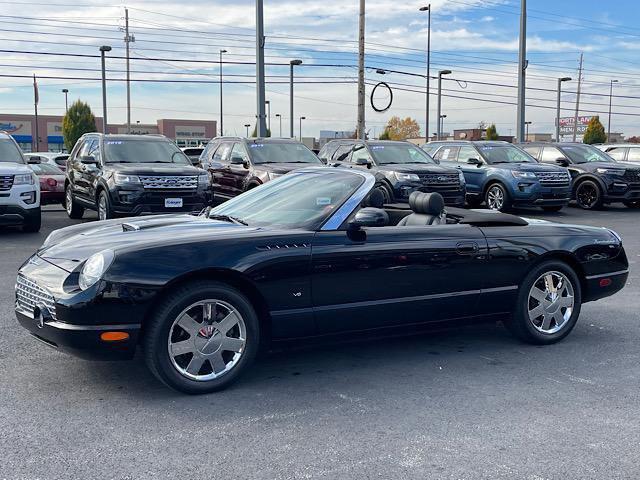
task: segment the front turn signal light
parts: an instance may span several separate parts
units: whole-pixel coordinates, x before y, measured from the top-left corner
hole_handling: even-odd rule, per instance
[[[121,341],[129,339],[130,335],[126,332],[109,331],[101,333],[100,337],[102,341],[112,342],[115,341]]]

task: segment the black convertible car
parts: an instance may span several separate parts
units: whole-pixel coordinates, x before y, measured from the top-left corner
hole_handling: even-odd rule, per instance
[[[414,192],[408,204],[383,205],[372,174],[351,169],[318,167],[299,170],[252,190],[198,216],[178,215],[112,220],[72,226],[53,232],[34,256],[19,269],[16,286],[16,313],[20,324],[47,345],[90,359],[129,359],[140,346],[152,372],[167,385],[186,393],[205,393],[225,387],[248,369],[262,341],[309,337],[347,331],[389,328],[396,334],[403,325],[463,319],[501,318],[518,338],[535,344],[551,344],[567,336],[577,321],[582,303],[611,295],[625,286],[629,265],[619,235],[608,229],[535,221],[500,213],[484,213],[444,207],[440,194]]]

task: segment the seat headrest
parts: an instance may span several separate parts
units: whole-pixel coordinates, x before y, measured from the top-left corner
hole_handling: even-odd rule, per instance
[[[409,200],[409,206],[413,212],[418,213],[439,216],[443,213],[445,204],[442,196],[438,193],[426,193],[415,191],[411,193]]]
[[[384,196],[382,192],[377,188],[375,189],[371,191],[367,198],[364,200],[363,205],[365,207],[384,208]]]

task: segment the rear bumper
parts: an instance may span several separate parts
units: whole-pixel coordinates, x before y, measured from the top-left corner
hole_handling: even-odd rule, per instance
[[[593,301],[610,296],[621,290],[626,284],[628,278],[629,270],[623,270],[601,274],[588,276],[585,279],[585,290],[583,293],[583,302],[588,302]]]
[[[0,205],[0,226],[12,226],[23,225],[23,224],[36,219],[41,216],[41,210],[39,206],[27,209],[16,205]]]
[[[65,198],[65,194],[63,191],[61,192],[41,191],[41,205],[50,204],[55,204],[64,202]]]

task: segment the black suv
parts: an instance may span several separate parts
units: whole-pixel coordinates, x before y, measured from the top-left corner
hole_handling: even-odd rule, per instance
[[[632,163],[618,162],[594,146],[577,143],[527,143],[519,146],[543,163],[557,164],[567,167],[573,180],[573,188],[572,195],[578,206],[584,209],[596,209],[608,203],[621,202],[630,208],[640,208],[640,165]]]
[[[333,140],[324,145],[318,155],[321,160],[329,164],[368,169],[374,172],[379,182],[379,188],[384,197],[384,203],[402,202],[406,204],[412,191],[429,192],[438,192],[443,196],[447,205],[464,207],[466,189],[464,175],[456,169],[440,166],[426,153],[418,147],[408,142],[400,141]]]
[[[218,137],[210,141],[200,157],[200,164],[209,171],[215,194],[215,202],[224,201],[234,197],[248,190],[296,169],[308,166],[319,166],[323,164],[314,153],[301,143],[291,139],[268,138]]]
[[[161,135],[109,135],[92,133],[84,135],[78,140],[67,161],[65,188],[65,206],[70,218],[81,218],[86,208],[97,210],[100,220],[112,218],[116,216],[133,216],[144,214],[179,212],[198,212],[210,205],[213,198],[208,173],[191,165],[191,161],[172,141]]]

